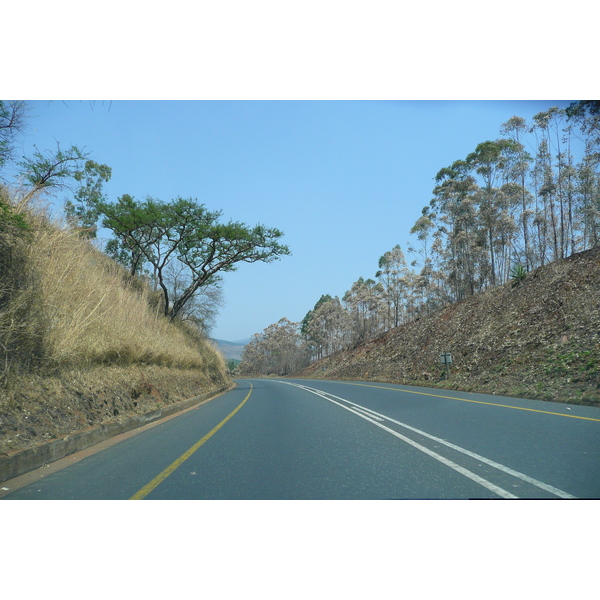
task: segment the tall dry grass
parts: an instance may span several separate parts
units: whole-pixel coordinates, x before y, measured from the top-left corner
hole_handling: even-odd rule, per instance
[[[2,235],[0,247],[0,350],[4,353],[0,376],[6,378],[14,370],[33,369],[86,368],[95,365],[123,365],[142,364],[184,369],[200,369],[225,373],[224,361],[205,338],[191,327],[169,322],[151,304],[152,291],[140,280],[131,282],[122,268],[74,231],[53,222],[44,214],[29,207],[14,207],[25,214],[31,230],[27,235]]]

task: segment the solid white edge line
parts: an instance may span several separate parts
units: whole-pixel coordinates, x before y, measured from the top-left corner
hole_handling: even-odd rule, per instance
[[[470,471],[451,461],[405,436],[366,416],[357,412],[351,408],[340,403],[312,389],[302,386],[295,386],[307,391],[323,398],[366,420],[411,445],[417,449],[475,482],[503,498],[510,499],[519,499],[517,496],[490,482]],[[292,382],[279,382],[294,386]]]
[[[378,421],[383,422],[385,419],[375,415],[367,410],[364,410],[358,407],[354,407],[353,411],[354,410],[366,415],[373,419],[377,420]]]
[[[421,435],[471,457],[523,481],[565,499],[575,499],[575,497],[560,489],[540,481],[506,466],[440,438],[386,416],[387,420]],[[372,411],[375,414],[380,414]]]
[[[375,415],[382,417],[398,425],[462,453],[519,479],[564,499],[576,499],[576,497],[560,489],[540,481],[527,475],[473,452],[411,426],[379,413],[370,409],[366,409]],[[348,403],[358,408],[365,408],[360,405],[326,392],[313,388],[317,392],[321,392]],[[297,386],[309,391],[312,389],[305,386]],[[297,385],[287,382],[280,382],[292,385]]]

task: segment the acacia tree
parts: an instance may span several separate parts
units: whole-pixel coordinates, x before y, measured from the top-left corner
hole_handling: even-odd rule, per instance
[[[218,274],[237,270],[239,263],[270,262],[290,253],[289,248],[277,242],[283,233],[275,228],[268,228],[261,224],[251,227],[239,222],[219,223],[220,211],[208,211],[205,206],[192,199],[177,198],[169,204],[149,197],[141,204],[126,194],[116,204],[98,203],[99,212],[104,216],[103,225],[111,230],[119,242],[120,246],[131,253],[130,268],[132,275],[145,262],[152,267],[152,274],[163,294],[165,316],[175,319],[200,288],[216,282]],[[188,269],[189,284],[173,299],[166,278],[167,268],[175,259]]]
[[[212,283],[202,286],[198,291],[184,306],[181,310],[178,318],[183,321],[191,321],[207,335],[215,325],[219,309],[223,304],[223,295],[219,278],[215,277]],[[175,302],[190,284],[190,274],[186,267],[177,260],[169,264],[165,271],[165,282],[169,290],[170,296]]]
[[[74,173],[74,179],[80,184],[74,195],[73,200],[69,199],[65,202],[65,213],[72,228],[78,229],[82,237],[95,238],[97,231],[97,222],[100,216],[98,204],[106,200],[103,190],[103,184],[111,179],[112,169],[106,165],[98,163],[92,160],[87,160],[82,168]]]
[[[35,151],[31,156],[24,156],[21,160],[14,162],[17,183],[21,189],[22,196],[20,200],[24,205],[39,192],[54,192],[66,189],[73,192],[73,200],[66,200],[65,209],[68,223],[87,237],[95,237],[96,231],[95,226],[99,216],[95,206],[103,197],[102,186],[111,178],[111,169],[106,165],[97,163],[89,158],[89,153],[83,152],[78,146],[72,146],[64,151],[58,142],[55,150],[48,149],[41,151],[34,145]],[[18,135],[24,133],[26,129],[27,105],[25,101],[0,101],[0,170],[13,160],[14,143]]]

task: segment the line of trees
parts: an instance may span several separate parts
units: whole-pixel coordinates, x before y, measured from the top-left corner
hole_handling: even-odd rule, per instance
[[[424,289],[428,300],[433,306],[459,300],[509,280],[513,269],[520,266],[527,271],[594,246],[600,241],[600,116],[597,102],[576,103],[566,110],[555,107],[535,115],[531,124],[516,115],[501,126],[502,139],[480,143],[473,152],[437,172],[433,198],[411,230],[418,238]],[[575,146],[580,153],[577,159],[574,153]]]
[[[438,171],[432,198],[410,231],[418,240],[406,250],[414,257],[409,266],[401,246],[397,245],[381,256],[374,279],[360,277],[341,298],[323,295],[299,324],[287,323],[279,332],[277,351],[271,348],[273,337],[265,332],[255,338],[242,355],[241,371],[284,374],[282,348],[292,348],[294,357],[290,364],[305,366],[310,362],[363,342],[402,324],[491,287],[503,284],[547,263],[593,247],[600,242],[600,101],[574,102],[567,110],[554,107],[537,114],[529,125],[522,117],[514,116],[501,126],[501,139],[480,143],[471,154]],[[272,354],[278,357],[276,362],[266,360]]]
[[[298,371],[309,363],[310,355],[306,343],[298,334],[298,324],[290,321],[286,318],[282,318],[276,323],[269,326],[261,333],[257,333],[253,335],[250,342],[245,346],[240,363],[237,368],[238,373],[260,373],[267,374],[288,375]]]

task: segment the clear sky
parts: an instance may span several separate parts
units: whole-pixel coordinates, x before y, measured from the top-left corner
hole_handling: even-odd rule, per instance
[[[39,100],[21,149],[25,154],[35,142],[40,149],[53,147],[56,140],[86,147],[97,160],[113,167],[113,177],[107,188],[111,200],[125,193],[143,199],[147,194],[166,200],[179,195],[197,198],[211,209],[223,209],[224,217],[283,229],[293,255],[269,265],[243,265],[224,279],[225,303],[213,335],[220,339],[243,340],[284,316],[300,321],[322,294],[342,295],[359,276],[374,276],[380,256],[399,242],[405,248],[410,228],[431,196],[433,178],[439,169],[466,155],[480,142],[498,137],[501,124],[515,114],[525,118],[558,103],[552,100],[598,98],[596,22],[588,3],[569,5],[569,10],[540,8],[538,3],[510,2],[403,3],[374,0],[370,4],[323,0],[298,3],[271,0],[163,4],[8,3],[3,9],[2,98]],[[255,581],[263,566],[250,559],[269,557],[269,584],[285,586],[294,573],[289,565],[305,564],[320,575],[315,539],[328,572],[338,573],[335,591],[351,589],[381,597],[377,584],[387,581],[380,557],[419,556],[431,550],[430,538],[450,540],[462,561],[466,555],[485,581],[524,525],[524,505],[202,505],[201,532],[212,544],[202,556],[212,572],[216,592],[230,579],[230,561],[221,561],[234,541],[244,584]],[[124,505],[102,505],[106,537],[99,538],[114,555],[114,532],[147,542],[148,520],[169,525],[152,531],[147,544],[124,545],[123,563],[143,571],[156,540],[169,547],[185,547],[199,508],[146,505],[124,513]],[[78,508],[56,519],[56,506],[38,504],[11,521],[28,523],[30,530],[49,532],[49,539],[64,539],[64,525]],[[543,511],[548,505],[527,504],[527,531],[542,540],[550,517],[562,534],[562,513]],[[428,574],[425,561],[409,560],[410,588],[420,589]],[[471,551],[489,541],[489,522],[502,524],[499,541],[481,560]],[[384,552],[360,553],[362,572],[384,574],[356,582],[356,548],[384,548]],[[108,102],[108,100],[241,100],[241,102]],[[444,584],[463,566],[450,560]],[[572,528],[571,506],[564,503],[564,522]],[[245,100],[317,100],[314,102],[244,102]],[[540,102],[511,102],[513,98],[550,98]],[[106,99],[92,107],[79,99]],[[495,99],[503,102],[463,102],[464,99]],[[21,526],[10,541],[25,539]],[[459,102],[419,102],[425,99],[459,100]],[[168,580],[170,594],[180,580]],[[83,578],[87,564],[76,563]],[[50,582],[57,569],[44,572]],[[377,102],[382,99],[407,99],[400,102]],[[368,102],[337,102],[337,100],[368,100]]]
[[[33,143],[40,149],[76,144],[90,152],[93,158],[112,167],[113,175],[105,189],[111,201],[125,193],[140,199],[150,196],[166,201],[180,196],[195,198],[212,210],[223,210],[223,220],[236,219],[251,225],[260,223],[281,229],[293,255],[272,263],[241,264],[238,270],[223,276],[224,301],[212,336],[231,341],[246,339],[283,317],[299,322],[323,294],[341,297],[359,277],[374,277],[380,256],[398,243],[406,251],[408,241],[417,242],[408,232],[431,197],[436,172],[473,151],[478,143],[499,138],[501,125],[515,114],[529,120],[535,114],[552,106],[568,106],[567,101],[97,101],[32,101],[29,130],[16,152],[31,153]]]

